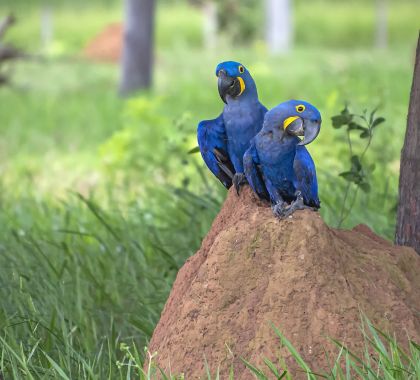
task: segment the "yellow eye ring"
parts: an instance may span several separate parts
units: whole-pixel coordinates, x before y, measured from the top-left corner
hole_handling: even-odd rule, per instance
[[[240,73],[244,73],[244,69],[245,70],[243,66],[241,64],[238,68],[238,69]]]
[[[295,107],[297,112],[301,113],[302,112],[305,110],[305,106],[301,104],[302,105],[298,105]]]

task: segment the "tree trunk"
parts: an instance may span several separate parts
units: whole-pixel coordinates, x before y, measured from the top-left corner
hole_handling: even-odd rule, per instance
[[[401,155],[398,211],[395,242],[399,245],[412,246],[420,255],[420,34],[419,34],[414,71],[407,122],[407,126],[404,144]]]
[[[212,1],[206,1],[202,6],[203,14],[204,18],[203,23],[203,29],[204,45],[205,49],[214,49],[216,46],[217,24],[217,9],[216,4]]]
[[[266,0],[266,35],[267,43],[270,53],[274,54],[279,53],[284,53],[290,50],[292,44],[293,24],[292,20],[291,1],[293,0]]]
[[[137,90],[150,87],[152,79],[153,30],[154,28],[154,22],[155,0],[125,0],[125,13],[124,42],[121,71],[120,94],[127,95]]]
[[[52,43],[54,34],[53,13],[51,6],[45,5],[41,11],[41,44],[44,52],[48,51]]]
[[[9,15],[0,21],[0,86],[4,85],[9,84],[9,70],[3,70],[2,64],[6,61],[15,59],[20,58],[24,58],[25,56],[21,51],[17,49],[12,46],[3,44],[1,41],[7,31],[9,27],[13,25],[16,21],[13,15]]]
[[[381,49],[385,49],[387,46],[387,7],[386,0],[376,0],[376,23],[375,44],[376,48]]]
[[[14,24],[15,20],[15,18],[13,15],[9,15],[4,18],[4,19],[0,21],[0,39],[1,39],[9,27]]]

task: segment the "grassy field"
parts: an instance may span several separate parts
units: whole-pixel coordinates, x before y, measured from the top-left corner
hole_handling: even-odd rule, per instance
[[[371,49],[373,6],[360,1],[348,3],[296,1],[296,47],[288,56],[270,57],[261,41],[255,40],[247,46],[236,46],[223,37],[217,52],[201,48],[201,13],[182,4],[160,6],[158,15],[155,88],[128,100],[120,100],[116,94],[118,67],[84,61],[79,54],[88,40],[107,23],[119,20],[121,11],[118,3],[70,8],[62,4],[55,9],[56,39],[42,59],[19,63],[13,67],[13,87],[0,88],[0,366],[5,378],[127,378],[128,368],[116,366],[126,355],[120,344],[134,345],[141,351],[154,328],[178,268],[199,246],[222,202],[226,192],[205,169],[199,156],[186,154],[195,144],[195,127],[199,120],[215,117],[221,109],[213,71],[219,60],[238,59],[251,70],[258,85],[261,100],[268,108],[291,97],[308,99],[322,111],[323,125],[320,136],[310,149],[317,166],[322,204],[321,214],[329,224],[336,225],[340,215],[346,183],[338,174],[350,166],[345,132],[332,128],[331,117],[341,111],[346,101],[356,113],[379,106],[378,113],[387,120],[377,129],[365,162],[377,165],[370,177],[372,188],[369,194],[359,193],[344,227],[364,222],[384,237],[393,239],[400,151],[404,135],[413,58],[420,8],[419,2],[390,2],[390,49],[383,51]],[[40,53],[38,8],[5,1],[0,7],[1,12],[13,8],[21,21],[10,33],[9,40],[34,53]],[[354,150],[362,150],[363,142],[355,141]]]
[[[115,89],[118,72],[116,67],[80,62],[49,60],[42,63],[22,63],[18,65],[14,77],[17,88],[1,90],[2,132],[0,156],[2,163],[2,182],[6,189],[12,188],[15,196],[23,191],[27,195],[29,191],[37,195],[55,196],[66,192],[69,188],[84,194],[109,192],[110,186],[115,193],[126,180],[130,182],[130,191],[125,184],[121,194],[125,199],[128,192],[134,196],[145,187],[158,183],[176,185],[189,181],[191,190],[197,193],[202,190],[202,177],[196,175],[197,167],[203,167],[199,156],[192,157],[186,154],[195,144],[195,127],[198,120],[215,117],[220,111],[221,105],[216,93],[213,66],[228,54],[189,52],[189,60],[181,60],[188,52],[180,49],[174,52],[160,52],[156,76],[156,85],[153,91],[126,102],[117,98]],[[261,51],[257,60],[244,51],[237,51],[236,56],[248,65],[258,83],[261,100],[270,108],[282,99],[297,97],[309,99],[322,110],[324,122],[322,132],[316,143],[309,147],[317,163],[323,204],[322,213],[327,222],[335,225],[337,208],[341,201],[343,181],[336,176],[348,166],[348,151],[345,132],[331,128],[330,118],[343,108],[347,100],[355,112],[361,113],[364,108],[372,109],[379,106],[378,113],[388,120],[377,129],[366,160],[377,165],[372,177],[373,191],[366,196],[360,197],[346,225],[364,222],[386,237],[392,238],[399,166],[399,153],[403,140],[411,71],[410,49],[401,50],[399,55],[385,52],[354,51],[350,54],[328,50],[318,51],[300,48],[289,56],[273,58]],[[205,178],[213,190],[218,186],[210,174],[206,173]],[[151,146],[156,139],[162,142],[152,150]],[[205,191],[210,191],[206,184]]]

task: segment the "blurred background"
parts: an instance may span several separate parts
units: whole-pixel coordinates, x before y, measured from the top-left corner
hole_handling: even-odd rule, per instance
[[[124,81],[122,60],[124,20],[130,19],[129,1],[115,0],[0,0],[0,23],[12,14],[16,20],[0,34],[0,47],[7,48],[9,59],[0,60],[0,266],[7,283],[2,293],[3,307],[0,316],[5,321],[18,315],[42,320],[52,331],[62,315],[65,341],[74,321],[80,330],[79,352],[94,352],[104,330],[109,344],[125,336],[138,337],[142,343],[149,337],[178,268],[198,248],[227,192],[203,165],[200,155],[188,153],[196,146],[196,127],[199,120],[215,118],[222,110],[214,70],[219,61],[238,60],[250,70],[258,86],[261,103],[270,108],[289,98],[305,99],[317,106],[323,117],[321,134],[309,148],[317,166],[322,216],[328,224],[347,228],[363,222],[387,239],[393,240],[397,199],[400,151],[404,137],[416,42],[420,26],[420,0],[215,0],[148,0],[146,19],[154,32],[143,36],[151,45],[152,67],[138,91],[130,87],[130,77]],[[353,114],[362,115],[377,109],[375,115],[387,119],[374,130],[372,138],[360,137],[358,132],[333,127],[331,119],[347,106]],[[28,326],[8,331],[10,342],[40,338]],[[349,158],[355,153],[362,157],[364,185],[342,172],[360,171]],[[119,330],[108,327],[120,321]],[[131,25],[136,27],[136,18],[131,16]],[[18,295],[9,289],[19,289]]]
[[[247,66],[256,80],[261,101],[269,108],[289,98],[305,99],[316,105],[323,115],[323,129],[318,141],[309,148],[315,159],[319,173],[323,217],[332,225],[338,223],[345,181],[337,176],[348,166],[346,133],[332,129],[330,117],[340,112],[346,102],[355,113],[376,109],[387,120],[377,131],[367,157],[376,166],[372,176],[372,191],[357,196],[352,212],[344,221],[345,227],[364,222],[383,235],[392,239],[400,153],[404,132],[415,45],[420,24],[420,1],[371,0],[261,1],[147,0],[155,10],[142,17],[155,19],[152,36],[152,87],[127,100],[121,98],[121,64],[124,19],[133,8],[124,11],[123,0],[62,1],[54,0],[1,0],[0,11],[3,16],[13,14],[17,21],[4,34],[2,43],[12,45],[25,54],[21,59],[4,61],[1,68],[9,83],[0,89],[1,150],[1,183],[6,193],[45,198],[65,196],[68,190],[120,200],[136,199],[142,202],[153,202],[146,188],[181,187],[199,195],[215,197],[220,200],[224,193],[217,181],[205,170],[200,157],[186,154],[195,144],[195,129],[199,120],[217,117],[223,105],[218,97],[214,69],[219,61],[236,60]]]

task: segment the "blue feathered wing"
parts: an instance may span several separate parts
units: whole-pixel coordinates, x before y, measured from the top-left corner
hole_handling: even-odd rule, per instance
[[[318,196],[318,188],[315,165],[306,147],[302,146],[297,146],[295,159],[294,162],[294,170],[295,176],[294,185],[296,189],[300,190],[304,199],[304,203],[307,205],[318,208],[320,207],[320,202]]]
[[[197,130],[197,135],[198,143],[202,157],[207,166],[210,170],[222,183],[226,188],[230,188],[232,185],[232,179],[235,173],[235,170],[228,154],[227,145],[227,137],[222,115],[219,116],[219,117],[213,120],[206,120],[199,123]]]
[[[270,198],[263,179],[259,166],[260,162],[254,140],[251,140],[249,149],[245,153],[243,158],[244,170],[248,182],[253,190],[259,197],[259,198],[269,200]]]

